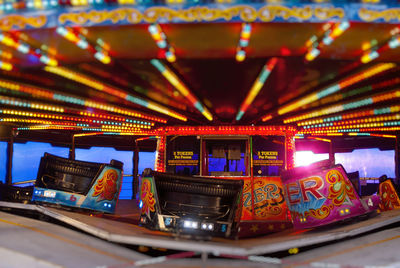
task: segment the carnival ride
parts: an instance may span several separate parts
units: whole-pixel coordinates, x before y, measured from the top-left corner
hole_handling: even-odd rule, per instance
[[[32,201],[36,203],[45,203],[85,209],[109,213],[113,213],[116,207],[121,186],[123,163],[113,159],[109,164],[95,163],[68,159],[56,156],[46,153],[41,159],[37,177],[32,194]]]
[[[218,179],[205,177],[180,176],[171,174],[155,172],[147,168],[142,175],[141,181],[140,200],[142,206],[141,210],[140,225],[153,229],[174,233],[178,235],[189,235],[203,239],[214,236],[228,237],[233,237],[237,235],[241,213],[242,203],[243,180]]]
[[[298,167],[284,172],[282,179],[285,189],[285,199],[288,205],[295,228],[300,229],[318,227],[327,225],[357,217],[373,215],[377,210],[381,200],[378,195],[362,197],[357,193],[356,186],[350,181],[344,168],[341,164],[334,165],[331,160],[314,163],[306,167]]]
[[[5,142],[6,170],[4,183],[0,185],[1,207],[8,210],[29,211],[53,218],[112,242],[168,248],[181,251],[198,249],[209,254],[217,253],[240,256],[265,254],[352,237],[381,228],[400,221],[395,187],[388,181],[380,183],[381,210],[391,209],[362,221],[342,226],[338,220],[372,213],[376,207],[376,196],[365,201],[359,196],[362,183],[339,166],[330,165],[309,170],[294,167],[294,150],[309,149],[330,154],[331,161],[336,153],[361,148],[377,148],[395,151],[395,183],[400,178],[399,97],[400,30],[398,26],[400,7],[398,1],[257,1],[147,0],[89,1],[7,0],[0,3],[0,142]],[[90,198],[94,198],[91,187],[102,182],[101,167],[89,165],[89,174],[67,170],[68,166],[81,170],[82,162],[75,160],[75,148],[86,148],[98,145],[133,151],[132,197],[137,197],[139,189],[138,155],[141,150],[157,153],[154,171],[157,176],[188,177],[194,180],[243,181],[241,214],[238,229],[239,241],[217,238],[206,241],[193,241],[182,237],[177,240],[169,234],[138,227],[132,217],[125,218],[118,208],[122,203],[116,203],[120,185],[115,184],[109,195],[99,195],[102,201],[83,206],[89,209],[101,209],[105,212],[119,211],[114,215],[92,216],[74,211]],[[12,174],[14,145],[28,141],[45,142],[70,149],[69,160],[46,156],[42,163],[58,162],[47,171],[41,166],[35,189],[16,187]],[[32,193],[33,199],[72,207],[72,212],[36,204],[25,204]],[[136,221],[141,217],[135,200],[123,208],[133,208]],[[121,166],[111,163],[102,171],[113,170],[120,176]],[[332,231],[315,227],[321,224],[330,224]],[[292,219],[297,227],[305,230],[292,230]],[[350,181],[359,182],[354,188]],[[376,191],[376,183],[369,191]],[[21,203],[7,202],[18,199]]]

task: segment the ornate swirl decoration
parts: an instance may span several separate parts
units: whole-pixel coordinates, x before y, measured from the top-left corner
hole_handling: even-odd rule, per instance
[[[115,195],[118,191],[118,187],[117,182],[119,177],[117,171],[113,169],[108,169],[104,174],[102,178],[97,181],[95,186],[94,187],[94,191],[92,195],[94,197],[98,197],[96,202],[99,202],[103,200],[107,200],[111,201],[115,199]]]
[[[314,16],[319,19],[324,20],[337,17],[338,18],[344,17],[344,11],[342,8],[326,7],[315,7],[310,6],[298,7],[275,6],[269,5],[264,6],[257,10],[253,7],[249,5],[237,5],[222,9],[203,6],[190,7],[186,9],[179,10],[164,6],[151,7],[142,12],[134,8],[121,8],[109,11],[107,10],[100,11],[94,10],[85,12],[71,13],[64,13],[60,15],[58,19],[59,23],[64,24],[68,22],[80,25],[88,23],[94,24],[98,24],[110,21],[115,24],[125,20],[133,24],[137,24],[142,22],[147,23],[152,23],[165,20],[169,22],[173,21],[192,22],[209,22],[219,20],[231,21],[234,17],[239,17],[241,21],[250,22],[258,20],[265,22],[273,21],[277,18],[281,18],[284,20],[288,20],[292,18],[302,21],[311,19]]]
[[[272,206],[267,202],[269,201],[263,201],[260,206],[255,207],[255,214],[257,218],[264,218],[268,216],[269,215],[275,215],[273,216],[280,215],[282,212],[282,208],[279,206]]]
[[[150,180],[147,179],[142,182],[141,193],[141,199],[143,203],[142,211],[142,215],[143,213],[149,216],[150,216],[150,212],[155,212],[155,200],[153,194],[151,190],[151,184]]]
[[[357,199],[356,194],[352,185],[350,181],[345,179],[340,171],[334,169],[329,171],[326,175],[326,179],[329,183],[330,184],[329,188],[329,192],[328,199],[331,199],[333,204],[336,206],[339,206],[343,204],[347,197],[350,199]]]
[[[391,210],[395,208],[400,208],[400,204],[398,196],[390,181],[389,180],[382,182],[379,186],[379,191],[381,199],[379,206],[380,209],[385,211],[387,210]]]
[[[382,19],[387,22],[392,21],[399,21],[400,19],[400,8],[396,8],[386,9],[381,11],[377,10],[370,10],[366,8],[360,8],[358,14],[360,18],[364,21],[369,22],[375,21],[379,19]]]
[[[330,211],[331,211],[330,207],[324,205],[320,208],[315,210],[316,209],[310,209],[310,210],[305,212],[305,217],[310,216],[317,219],[321,220],[324,219],[330,215]]]
[[[0,30],[4,31],[8,31],[14,29],[24,29],[28,26],[34,27],[35,28],[39,28],[44,26],[47,22],[47,18],[45,15],[41,15],[36,17],[30,17],[18,15],[7,15],[9,16],[5,16],[0,19]]]
[[[337,17],[339,19],[340,19],[344,18],[345,14],[345,12],[343,8],[329,7],[316,7],[314,11],[314,16],[321,20],[325,20]]]
[[[304,8],[300,8],[296,7],[291,8],[283,6],[263,6],[259,11],[259,17],[261,21],[265,22],[269,22],[274,20],[275,18],[280,17],[284,19],[285,20],[287,20],[292,17],[301,20],[306,20],[311,18],[313,14],[313,9],[309,6],[305,6]]]
[[[307,217],[309,216],[320,220],[324,219],[330,215],[331,210],[335,207],[341,206],[348,199],[352,200],[357,199],[356,194],[352,185],[350,181],[345,179],[341,172],[335,169],[331,169],[333,170],[328,171],[326,175],[326,180],[329,184],[328,193],[329,191],[328,198],[333,202],[328,206],[324,204],[321,208],[315,209],[310,209],[304,212],[304,216]]]
[[[99,11],[93,10],[88,12],[72,13],[64,13],[60,15],[58,19],[60,24],[64,24],[68,22],[72,22],[72,23],[81,25],[86,23],[90,23],[99,24],[109,20],[110,21],[115,24],[121,21],[126,20],[131,23],[134,24],[140,23],[142,21],[143,17],[142,13],[138,10],[133,8],[121,8],[115,10],[109,11],[105,10],[103,11]]]

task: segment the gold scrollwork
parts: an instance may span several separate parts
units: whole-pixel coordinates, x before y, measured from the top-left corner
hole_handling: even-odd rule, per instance
[[[178,18],[186,22],[201,21],[214,21],[219,19],[223,19],[229,22],[234,16],[238,16],[244,21],[254,21],[257,17],[257,13],[255,9],[249,6],[242,5],[224,9],[211,9],[207,7],[194,7],[184,10],[176,10],[166,7],[154,7],[147,9],[144,13],[144,20],[149,23],[157,22],[161,17],[171,22],[174,19]]]
[[[371,22],[377,20],[381,18],[385,20],[387,22],[394,20],[400,21],[400,9],[396,8],[388,9],[380,11],[376,10],[370,10],[366,8],[361,8],[358,13],[360,18],[364,21],[369,22]]]
[[[322,220],[326,218],[330,215],[330,211],[331,211],[329,207],[324,205],[320,208],[315,210],[316,209],[310,209],[310,210],[305,212],[305,217],[310,216],[317,219]]]
[[[143,16],[139,10],[131,8],[121,8],[116,10],[108,11],[97,11],[93,10],[89,12],[71,13],[64,13],[59,16],[59,23],[63,24],[69,21],[75,24],[84,24],[88,22],[95,23],[101,23],[105,21],[109,20],[114,23],[114,24],[126,19],[131,23],[138,23],[142,21]]]
[[[110,11],[93,11],[74,13],[64,13],[59,16],[59,21],[62,25],[67,22],[71,22],[76,24],[95,23],[97,24],[109,20],[113,23],[117,23],[121,21],[126,20],[133,24],[139,23],[143,21],[149,23],[153,23],[163,19],[169,21],[177,19],[187,22],[213,21],[222,19],[229,22],[234,17],[238,17],[243,21],[248,22],[252,22],[258,19],[264,22],[269,22],[279,17],[285,20],[292,18],[296,18],[302,21],[310,19],[314,15],[319,19],[325,20],[332,17],[344,18],[344,10],[340,8],[326,7],[318,7],[314,8],[310,6],[300,7],[291,7],[267,5],[261,8],[257,11],[254,7],[247,5],[238,5],[224,9],[204,7],[193,7],[186,9],[178,10],[167,7],[151,7],[142,12],[133,8],[121,8]]]
[[[345,11],[342,9],[344,8],[326,7],[316,7],[314,11],[314,16],[321,20],[325,20],[336,17],[340,19],[342,19],[345,15]]]
[[[272,21],[277,17],[281,17],[286,20],[287,20],[291,17],[297,18],[301,20],[306,20],[311,18],[313,14],[313,9],[309,6],[305,6],[304,8],[300,8],[296,7],[290,8],[282,6],[264,6],[258,11],[260,20],[264,22],[268,22]]]
[[[12,28],[24,29],[28,26],[34,27],[35,28],[39,28],[43,26],[47,23],[47,18],[45,15],[41,15],[36,17],[27,17],[19,15],[10,15],[4,17],[0,19],[0,29],[3,31],[8,31],[14,29]]]

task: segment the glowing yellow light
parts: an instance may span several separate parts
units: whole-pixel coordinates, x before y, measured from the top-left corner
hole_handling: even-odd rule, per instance
[[[246,56],[245,53],[236,53],[236,60],[239,62],[245,61],[244,60]]]
[[[4,70],[11,71],[13,69],[13,65],[7,62],[4,62],[0,61],[0,68]]]
[[[166,59],[170,62],[175,62],[176,61],[176,57],[174,53],[170,53],[166,54]]]

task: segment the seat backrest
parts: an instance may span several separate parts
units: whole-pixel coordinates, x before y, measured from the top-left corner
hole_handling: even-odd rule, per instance
[[[198,215],[210,218],[225,220],[232,217],[231,213],[238,199],[241,198],[243,186],[243,180],[222,179],[202,177],[179,176],[171,174],[156,172],[152,172],[156,186],[161,210],[165,213],[169,213],[181,215]]]

